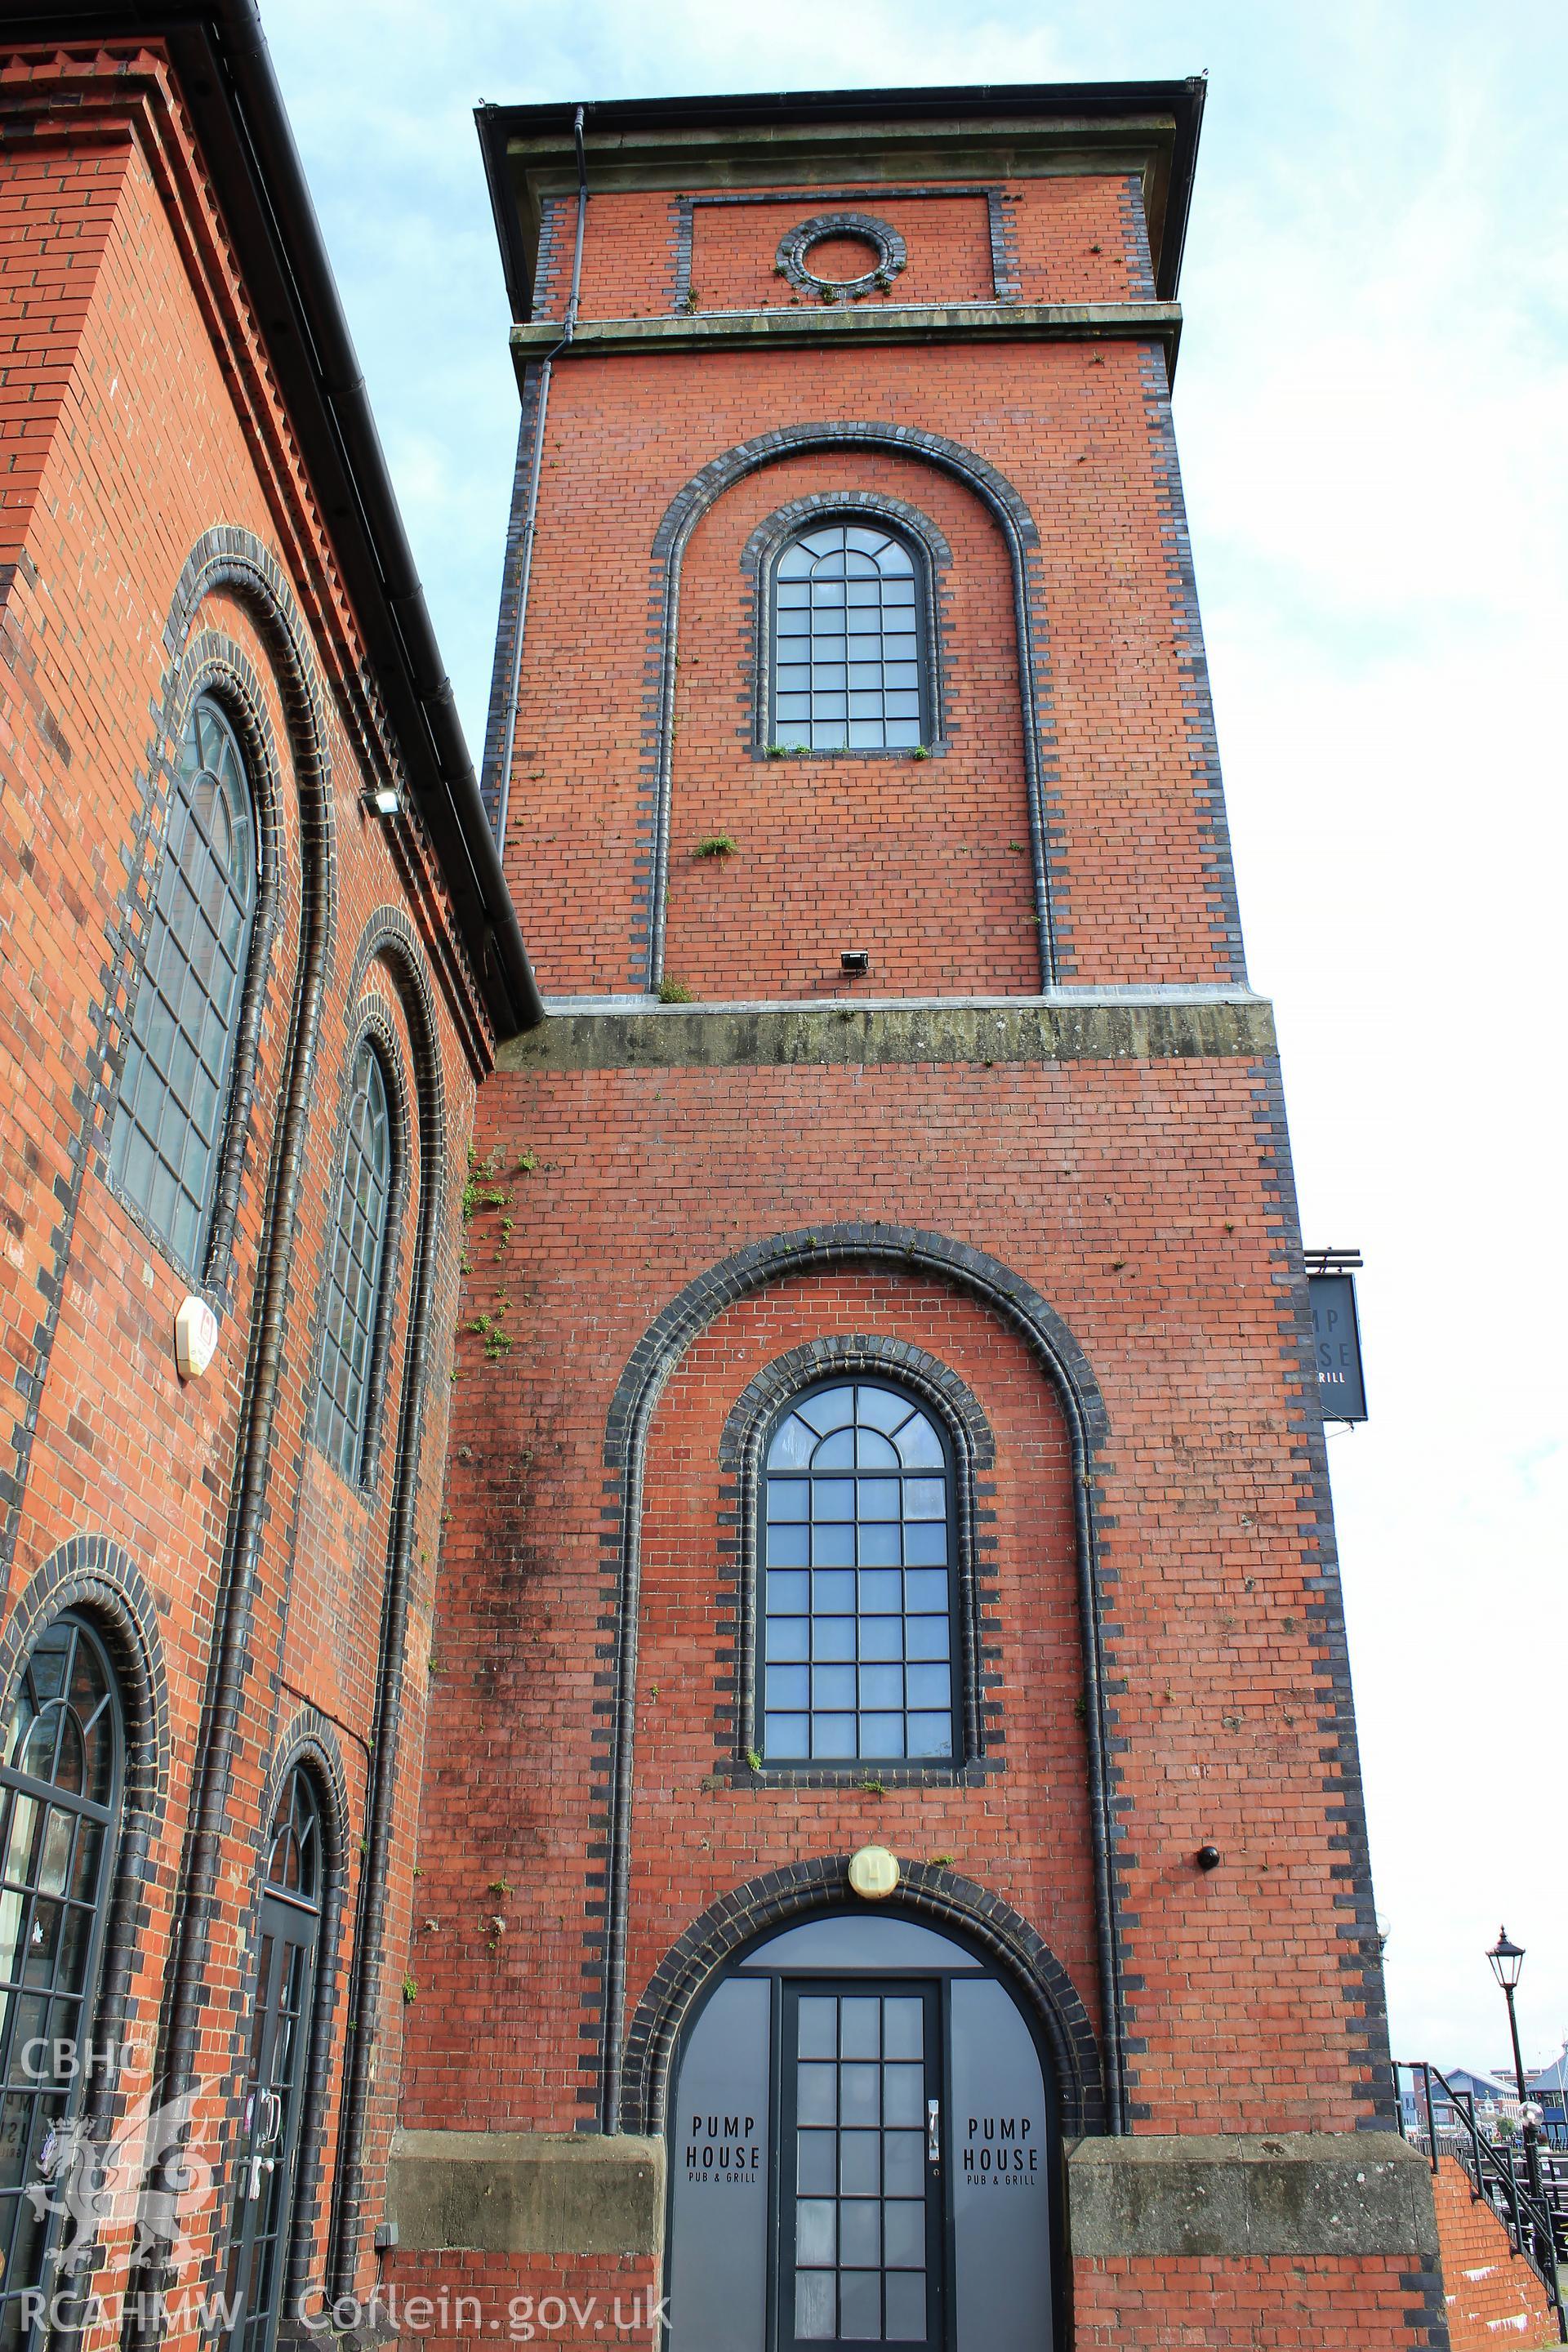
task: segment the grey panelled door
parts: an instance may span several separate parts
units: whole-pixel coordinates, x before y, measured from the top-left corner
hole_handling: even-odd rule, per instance
[[[1011,1990],[969,1947],[922,1923],[865,1907],[797,1921],[752,1948],[713,1984],[684,2031],[669,2100],[668,2352],[804,2352],[818,2345],[879,2345],[894,2352],[1051,2352],[1056,2294],[1052,2180],[1060,2174],[1055,2116],[1035,2035]]]
[[[838,1985],[784,1983],[777,2341],[780,2347],[847,2342],[876,2342],[901,2352],[935,2352],[943,2341],[940,2011],[937,1987],[907,1980],[886,1988],[851,1980]]]
[[[228,2275],[230,2352],[269,2352],[275,2339],[287,2273],[305,2075],[314,2000],[321,1869],[320,1811],[306,1775],[298,1769],[289,1776],[274,1823],[267,1881],[259,1908],[257,1964],[245,2104],[236,2161]]]

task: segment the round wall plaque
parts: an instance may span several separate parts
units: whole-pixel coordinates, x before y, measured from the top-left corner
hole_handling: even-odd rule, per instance
[[[858,1851],[851,1859],[848,1867],[848,1879],[851,1889],[865,1900],[879,1901],[891,1895],[900,1882],[900,1866],[896,1857],[884,1847],[870,1845]]]

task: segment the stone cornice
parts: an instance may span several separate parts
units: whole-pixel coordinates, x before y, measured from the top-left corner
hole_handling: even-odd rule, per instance
[[[847,339],[876,344],[1042,340],[1127,340],[1159,342],[1173,365],[1183,316],[1177,303],[1144,301],[1125,303],[899,305],[812,305],[788,309],[582,321],[563,349],[559,322],[542,320],[512,327],[510,337],[516,366],[548,354],[558,361],[664,351],[682,352],[710,349],[822,346]]]
[[[1072,108],[1027,119],[975,112],[900,121],[879,107],[877,92],[866,92],[860,107],[831,121],[721,121],[633,126],[611,124],[612,107],[595,106],[586,127],[590,173],[595,192],[630,192],[759,186],[803,190],[830,177],[848,177],[868,190],[890,176],[948,178],[965,173],[1016,178],[1135,170],[1151,178],[1169,156],[1177,138],[1176,118],[1170,104],[1135,104],[1103,120]],[[549,109],[489,109],[514,173],[529,177],[538,194],[568,193],[575,188],[575,156],[568,108],[562,129],[517,131],[523,119]]]

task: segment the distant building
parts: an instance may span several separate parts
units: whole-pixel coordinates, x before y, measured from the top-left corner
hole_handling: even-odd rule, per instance
[[[1543,2126],[1549,2137],[1561,2146],[1568,2146],[1568,2040],[1562,2052],[1552,2064],[1531,2076],[1528,2086],[1531,2099],[1540,2104]]]
[[[1431,2119],[1438,2135],[1463,2127],[1458,2109],[1462,2101],[1484,2133],[1495,2137],[1500,2123],[1518,2127],[1522,2113],[1520,2099],[1497,2078],[1461,2067],[1440,2071],[1434,2068],[1431,2090]],[[1401,2073],[1401,2102],[1405,2126],[1425,2129],[1426,2122],[1426,2068],[1416,2064]]]
[[[1511,2078],[1509,2070],[1500,2070],[1495,2074],[1479,2073],[1461,2067],[1447,2072],[1447,2079],[1455,2093],[1467,2095],[1474,2104],[1478,2120],[1506,2116],[1518,2119],[1521,2111],[1517,2091],[1507,2087]]]

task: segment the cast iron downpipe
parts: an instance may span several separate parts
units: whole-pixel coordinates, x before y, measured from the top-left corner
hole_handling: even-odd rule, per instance
[[[1076,1557],[1086,1672],[1085,1728],[1089,1765],[1097,1952],[1102,2022],[1103,2063],[1108,2129],[1115,2137],[1128,2132],[1122,1994],[1115,1906],[1114,1800],[1109,1779],[1110,1749],[1094,1523],[1089,1505],[1091,1442],[1075,1397],[1066,1409],[1071,1433]],[[1065,1382],[1058,1384],[1058,1399],[1066,1403],[1070,1394]]]
[[[576,106],[574,127],[577,163],[577,197],[574,249],[570,293],[561,340],[538,363],[538,404],[534,425],[529,488],[519,555],[519,583],[506,720],[503,728],[497,828],[498,851],[504,856],[520,690],[521,657],[529,596],[552,361],[574,341],[579,309],[587,194],[584,141],[584,106]]]

